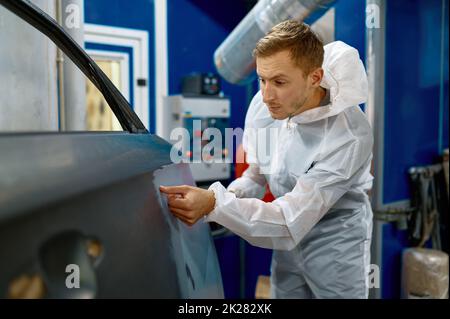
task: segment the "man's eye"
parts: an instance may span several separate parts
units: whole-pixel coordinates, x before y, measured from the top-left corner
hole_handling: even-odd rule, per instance
[[[261,83],[265,83],[265,80],[260,78],[259,79]]]
[[[285,84],[287,82],[281,81],[275,81],[275,84],[280,86]]]

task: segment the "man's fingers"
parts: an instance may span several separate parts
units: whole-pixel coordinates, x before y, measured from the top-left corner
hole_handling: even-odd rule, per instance
[[[188,217],[186,216],[186,212],[182,210],[174,208],[172,208],[170,209],[172,214],[186,224],[190,226],[193,225],[193,221]]]
[[[171,212],[175,214],[185,216],[183,217],[188,218],[188,214],[189,214],[186,210],[171,206],[170,204],[169,207],[169,208]]]
[[[181,186],[160,186],[160,190],[162,193],[169,194],[184,194],[189,190],[189,186],[183,185]]]
[[[166,196],[168,197],[169,201],[175,199],[179,198],[183,198],[183,195],[181,194],[167,194]]]
[[[189,213],[191,212],[181,209],[168,206],[172,214],[188,225],[191,226],[195,224],[197,220]]]
[[[172,211],[173,216],[174,216],[179,219],[183,222],[187,224],[190,224],[188,220],[185,216],[177,214],[173,212]]]
[[[190,209],[188,202],[186,199],[177,197],[172,197],[171,199],[170,197],[168,203],[170,207],[178,208],[181,209],[186,210]],[[168,196],[172,196],[174,195],[170,195]]]

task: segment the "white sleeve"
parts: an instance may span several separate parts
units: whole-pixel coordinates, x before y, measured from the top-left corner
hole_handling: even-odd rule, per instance
[[[264,175],[260,174],[259,167],[251,163],[248,168],[244,171],[243,175],[235,180],[228,186],[227,190],[236,194],[236,197],[241,198],[262,198],[265,192],[266,188],[266,180]]]
[[[205,217],[205,221],[214,221],[226,227],[233,232],[239,235],[253,245],[261,247],[282,250],[292,250],[334,204],[349,190],[356,179],[365,172],[366,166],[370,164],[372,144],[366,141],[353,140],[348,141],[337,149],[331,150],[305,174],[299,177],[293,190],[271,203],[266,203],[257,199],[238,199],[233,193],[228,192],[218,181],[208,188],[214,192],[216,200],[215,209]]]

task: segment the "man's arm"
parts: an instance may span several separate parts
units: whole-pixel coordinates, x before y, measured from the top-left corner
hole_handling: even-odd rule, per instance
[[[207,221],[217,222],[245,239],[254,246],[284,250],[293,249],[312,228],[345,193],[349,191],[354,183],[366,172],[371,160],[371,143],[367,141],[352,140],[338,150],[330,150],[327,156],[319,161],[305,174],[299,177],[293,190],[271,203],[266,203],[257,199],[238,199],[235,194],[227,191],[219,182],[212,184],[209,190],[198,190],[192,187],[184,194],[182,198],[169,201],[169,206],[172,212],[189,224],[194,223],[205,215]],[[164,193],[168,189],[162,189]]]

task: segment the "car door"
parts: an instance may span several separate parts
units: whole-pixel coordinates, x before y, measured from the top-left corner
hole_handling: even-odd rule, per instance
[[[170,144],[158,136],[149,134],[126,100],[90,57],[70,38],[54,20],[27,0],[0,0],[0,4],[48,36],[80,69],[102,93],[123,128],[124,132],[34,133],[0,133],[0,298],[220,298],[224,296],[218,262],[209,226],[203,222],[189,228],[169,213],[165,199],[159,192],[159,185],[195,184],[187,164],[173,164],[170,159]]]

